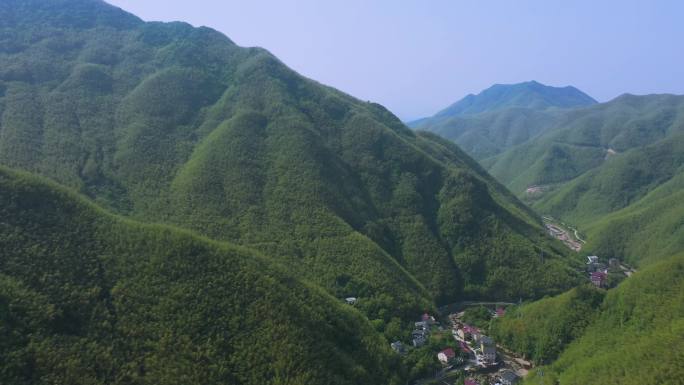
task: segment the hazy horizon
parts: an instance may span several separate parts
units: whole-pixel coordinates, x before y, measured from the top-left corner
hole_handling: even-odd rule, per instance
[[[431,115],[468,94],[478,92],[496,83],[508,84],[534,80],[552,86],[574,86],[600,101],[606,101],[623,94],[684,93],[684,52],[666,44],[684,36],[684,24],[679,22],[684,13],[684,4],[676,1],[604,1],[599,4],[586,0],[569,3],[555,4],[539,0],[528,0],[517,2],[436,0],[428,5],[418,1],[391,2],[387,0],[371,2],[356,0],[340,3],[322,3],[312,0],[290,1],[270,1],[260,0],[242,3],[236,1],[200,0],[190,2],[151,0],[112,0],[108,2],[148,20],[185,21],[197,26],[203,25],[219,30],[241,46],[259,46],[267,49],[299,73],[362,99],[382,103],[405,121]]]

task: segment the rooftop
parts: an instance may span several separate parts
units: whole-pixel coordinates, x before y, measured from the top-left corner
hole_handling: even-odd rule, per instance
[[[518,377],[513,371],[507,370],[503,372],[502,371],[501,378],[502,378],[512,382],[513,381],[517,379]]]

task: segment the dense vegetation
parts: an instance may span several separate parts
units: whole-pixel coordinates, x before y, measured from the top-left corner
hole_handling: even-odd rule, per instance
[[[528,304],[509,308],[504,317],[492,319],[489,332],[498,342],[512,350],[523,354],[537,364],[547,363],[556,358],[562,352],[566,345],[583,335],[585,328],[596,318],[605,291],[588,286],[580,286],[559,296],[547,298]]]
[[[684,358],[684,275],[684,255],[678,255],[650,265],[607,293],[596,318],[586,329],[582,337],[572,343],[568,347],[553,364],[536,369],[526,379],[525,383],[554,385],[559,383],[565,385],[604,384],[610,383],[627,385],[636,384],[652,384],[673,385],[682,383],[682,368],[681,363]]]
[[[298,75],[263,49],[238,47],[218,32],[181,23],[148,23],[97,0],[8,0],[0,8],[0,164],[44,175],[79,191],[109,209],[142,221],[168,223],[199,232],[203,235],[253,248],[280,262],[288,273],[323,287],[336,297],[359,296],[359,306],[370,319],[388,323],[394,316],[405,320],[434,305],[461,298],[531,298],[562,291],[578,281],[557,243],[542,236],[539,220],[465,155],[432,136],[413,133],[382,106],[358,100]],[[542,263],[538,257],[540,247],[547,256]]]
[[[143,225],[113,216],[56,185],[0,168],[0,377],[2,384],[175,384],[186,383],[221,384],[357,384],[403,383],[404,372],[386,340],[378,335],[358,311],[309,284],[302,283],[285,274],[264,257],[246,249],[203,239],[185,232],[158,225]]]
[[[408,123],[411,127],[436,133],[446,138],[454,141],[476,159],[483,159],[494,156],[513,146],[523,143],[543,133],[555,119],[563,116],[564,108],[582,107],[597,103],[592,98],[573,87],[551,87],[532,81],[510,85],[495,85],[476,95],[469,95],[458,102],[431,117]]]
[[[555,216],[580,227],[589,239],[589,248],[606,257],[618,257],[633,263],[669,256],[684,250],[681,219],[684,209],[681,203],[682,179],[684,175],[684,97],[669,95],[636,96],[625,95],[610,102],[567,113],[563,123],[549,129],[547,133],[490,160],[490,171],[515,192],[522,194],[530,185],[542,185],[543,193],[528,197],[537,211]]]

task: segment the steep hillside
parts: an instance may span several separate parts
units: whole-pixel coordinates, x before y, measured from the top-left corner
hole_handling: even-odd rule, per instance
[[[641,199],[623,209],[613,212],[587,225],[585,230],[590,236],[588,247],[603,256],[623,258],[633,265],[646,264],[684,250],[684,224],[682,220],[684,216],[684,170],[680,169],[676,176],[654,189]]]
[[[553,364],[536,369],[526,379],[525,384],[554,384],[574,385],[597,384],[658,384],[667,385],[682,384],[681,362],[684,358],[684,275],[684,254],[664,260],[636,273],[615,289],[608,291],[597,318],[586,330],[582,336],[568,347]]]
[[[296,74],[263,49],[238,47],[218,32],[181,23],[147,23],[96,0],[8,0],[0,8],[0,159],[2,164],[42,174],[83,193],[105,207],[140,220],[171,223],[208,236],[257,249],[280,262],[289,273],[318,284],[337,297],[356,296],[368,317],[387,321],[393,316],[412,317],[435,300],[441,304],[461,297],[500,298],[534,297],[566,289],[578,278],[555,243],[541,236],[539,220],[465,156],[427,136],[415,134],[379,104],[365,103]],[[549,258],[539,261],[540,246]]]
[[[1,384],[167,384],[190,383],[219,384],[377,384],[401,383],[402,371],[387,342],[379,336],[360,313],[314,287],[287,276],[264,257],[246,249],[215,242],[167,227],[141,224],[113,216],[52,183],[0,168],[0,371]]]
[[[672,95],[656,95],[642,96],[624,95],[609,102],[586,108],[567,111],[562,118],[547,129],[545,134],[485,162],[492,174],[517,193],[522,193],[529,185],[544,185],[568,181],[594,168],[608,163],[618,155],[632,149],[645,147],[684,131],[684,97]]]
[[[626,95],[611,102],[589,108],[568,112],[564,123],[550,129],[548,133],[496,157],[489,170],[515,192],[523,195],[526,188],[536,185],[541,186],[541,192],[527,197],[538,212],[552,215],[579,226],[588,236],[590,248],[606,256],[620,257],[636,263],[643,259],[655,259],[683,251],[681,218],[684,212],[679,202],[684,168],[684,97],[669,95],[636,96]]]
[[[598,315],[600,305],[604,297],[604,291],[593,287],[588,284],[576,288],[559,296],[547,298],[517,307],[511,308],[504,317],[492,320],[489,330],[495,340],[510,349],[523,354],[537,364],[548,363],[557,358],[569,343],[582,336],[587,326],[591,324]]]
[[[495,85],[477,95],[469,95],[460,101],[433,116],[408,124],[413,128],[431,131],[454,141],[476,159],[483,159],[494,156],[515,145],[526,142],[540,134],[562,115],[562,109],[587,106],[597,103],[592,98],[573,87],[549,87],[533,81],[510,85]]]

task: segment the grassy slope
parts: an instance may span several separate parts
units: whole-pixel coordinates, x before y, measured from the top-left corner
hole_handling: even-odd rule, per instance
[[[286,276],[266,258],[246,249],[212,241],[164,226],[140,224],[113,216],[52,183],[0,168],[0,337],[0,383],[37,384],[56,381],[77,384],[121,383],[132,384],[222,383],[241,384],[373,384],[394,382],[401,374],[387,344],[358,312],[314,287]]]
[[[527,377],[525,384],[551,384],[578,385],[615,383],[625,385],[646,383],[668,385],[681,384],[682,374],[681,363],[684,358],[684,299],[684,255],[678,255],[654,264],[633,275],[615,289],[609,291],[601,307],[600,315],[586,330],[583,336],[571,344],[553,364],[535,370]]]
[[[281,261],[290,272],[320,285],[336,296],[356,295],[367,299],[362,307],[370,317],[388,321],[393,314],[408,318],[434,301],[447,302],[460,296],[512,298],[539,296],[566,288],[573,283],[573,274],[558,257],[547,259],[549,267],[537,263],[538,225],[509,194],[499,194],[483,171],[471,168],[470,160],[446,163],[434,154],[447,151],[450,158],[467,157],[414,134],[379,104],[365,103],[297,75],[264,50],[240,48],[218,32],[181,23],[148,23],[94,0],[9,1],[0,11],[3,45],[0,55],[0,163],[45,175],[76,189],[114,211],[142,220],[170,223],[197,231],[209,237],[249,246]],[[561,255],[547,248],[551,258]]]

